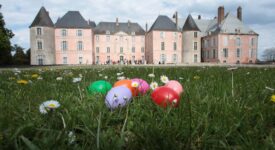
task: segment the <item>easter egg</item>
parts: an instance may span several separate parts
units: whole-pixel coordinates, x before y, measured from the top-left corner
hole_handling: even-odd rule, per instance
[[[124,79],[126,80],[120,80],[115,83],[113,87],[123,86],[126,87],[131,91],[132,95],[133,96],[137,96],[138,94],[138,89],[137,88],[132,86],[132,81],[130,80]]]
[[[122,86],[117,86],[119,87],[115,87],[110,90],[107,94],[105,99],[105,103],[107,107],[113,110],[114,109],[119,108],[117,107],[122,107],[126,106],[126,104],[130,102],[132,97],[132,94],[130,90],[126,87]]]
[[[155,103],[160,106],[165,108],[165,107],[169,106],[176,107],[179,105],[180,98],[178,94],[173,90],[170,88],[165,86],[161,86],[161,87],[156,88],[151,95],[151,97],[154,102]]]
[[[165,86],[170,88],[175,91],[178,95],[181,95],[183,91],[183,87],[182,86],[178,81],[174,80],[171,80],[165,84]]]
[[[139,83],[138,90],[140,94],[144,95],[150,88],[150,86],[145,80],[137,78],[132,79],[133,82],[138,82]]]
[[[102,80],[98,80],[100,81],[96,81],[92,83],[88,86],[88,89],[89,93],[94,94],[96,93],[105,94],[112,88],[112,86],[109,82]]]

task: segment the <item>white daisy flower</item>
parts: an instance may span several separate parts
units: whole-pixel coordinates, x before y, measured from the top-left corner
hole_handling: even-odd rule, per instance
[[[71,82],[75,83],[79,82],[83,79],[79,77],[77,78],[73,78],[73,81]]]
[[[39,110],[41,114],[45,114],[49,111],[53,110],[59,107],[60,107],[60,103],[58,101],[54,100],[48,100],[50,101],[46,101],[42,103],[39,107]]]
[[[119,76],[121,77],[117,77],[117,80],[124,80],[126,78],[123,76]]]
[[[160,79],[161,81],[166,84],[168,81],[169,83],[169,80],[167,76],[163,75],[160,77]]]
[[[104,79],[108,79],[108,76],[104,76]]]
[[[139,83],[135,81],[133,82],[132,82],[131,86],[137,88],[139,85]]]
[[[185,79],[183,77],[179,77],[180,81],[181,80]]]
[[[154,78],[156,76],[152,73],[148,75],[150,78]]]
[[[74,132],[72,131],[71,130],[68,134],[68,139],[70,144],[74,143],[76,139],[76,136]]]
[[[157,82],[153,82],[150,84],[150,88],[153,90],[156,90],[154,89],[158,88],[158,83]]]
[[[99,77],[102,77],[104,75],[100,74],[99,73]]]
[[[82,78],[84,76],[81,74],[79,74],[79,77]]]
[[[64,79],[61,77],[57,77],[56,80],[59,81]]]
[[[43,80],[43,77],[40,76],[36,79],[39,80]]]

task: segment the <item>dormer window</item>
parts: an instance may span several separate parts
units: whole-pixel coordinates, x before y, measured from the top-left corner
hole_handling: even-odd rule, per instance
[[[107,35],[110,35],[110,31],[108,29],[106,32]]]

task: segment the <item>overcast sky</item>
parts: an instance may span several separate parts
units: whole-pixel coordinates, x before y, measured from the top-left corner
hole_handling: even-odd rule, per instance
[[[90,19],[97,23],[101,21],[115,21],[116,16],[121,21],[125,22],[130,19],[133,22],[137,22],[144,28],[147,21],[149,26],[149,28],[159,14],[166,15],[171,17],[175,11],[178,11],[179,17],[186,18],[189,13],[194,17],[200,14],[204,18],[212,18],[217,16],[217,10],[218,6],[223,5],[226,12],[230,12],[236,14],[236,10],[238,6],[242,6],[243,10],[243,20],[251,29],[260,34],[259,41],[259,53],[266,48],[275,47],[275,0],[193,0],[76,0],[1,0],[2,7],[1,12],[3,13],[6,24],[7,27],[12,30],[15,36],[12,40],[12,44],[18,44],[26,49],[29,48],[29,27],[42,5],[48,10],[53,21],[55,23],[58,17],[62,17],[68,10],[78,10],[86,20]]]

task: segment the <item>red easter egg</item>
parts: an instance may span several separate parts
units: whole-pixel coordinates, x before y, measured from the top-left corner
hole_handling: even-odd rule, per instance
[[[169,106],[176,107],[179,105],[180,98],[178,94],[172,89],[168,87],[164,86],[162,86],[157,88],[156,88],[151,95],[152,100],[158,105],[165,108],[165,107]]]
[[[130,80],[120,80],[116,82],[113,87],[123,86],[128,88],[131,92],[133,96],[137,96],[138,94],[138,88],[132,87],[132,81]]]
[[[178,81],[174,80],[171,80],[165,84],[165,86],[170,88],[175,91],[178,95],[182,95],[180,94],[183,93],[183,87],[182,86]]]

